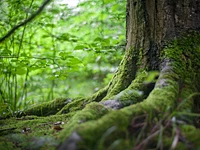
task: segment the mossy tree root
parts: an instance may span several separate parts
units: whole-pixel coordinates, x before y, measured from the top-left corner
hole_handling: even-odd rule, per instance
[[[145,100],[139,103],[134,104],[123,108],[119,110],[115,110],[111,111],[105,115],[98,119],[92,121],[81,123],[78,126],[75,122],[73,130],[67,125],[60,135],[60,139],[63,141],[66,137],[65,134],[69,135],[69,131],[74,132],[64,143],[60,148],[69,149],[67,142],[72,142],[76,143],[74,147],[76,149],[105,149],[113,145],[106,145],[108,142],[113,144],[117,141],[121,141],[120,145],[127,148],[133,148],[134,141],[129,140],[136,138],[131,134],[130,129],[132,120],[137,116],[144,115],[148,115],[150,119],[161,114],[167,110],[173,111],[177,108],[180,98],[185,98],[185,96],[196,91],[192,89],[188,90],[183,90],[183,85],[182,85],[184,81],[178,73],[177,68],[173,66],[175,63],[171,60],[167,60],[164,62],[164,66],[160,73],[159,77],[156,83],[154,88]],[[182,110],[192,111],[191,110],[193,107],[193,102],[191,99],[180,103]],[[138,87],[138,83],[132,83],[128,88],[121,93],[121,98],[126,98],[126,92],[134,87]],[[111,100],[115,99],[120,95],[115,95],[117,96],[111,97]],[[186,87],[190,87],[192,85],[184,83]],[[74,133],[78,138],[74,138]],[[137,95],[135,92],[133,95]],[[126,138],[130,136],[132,138]]]
[[[103,88],[96,93],[89,97],[85,98],[73,98],[75,99],[69,98],[58,98],[54,100],[40,104],[38,104],[16,115],[19,117],[27,115],[45,116],[47,116],[57,114],[65,114],[70,112],[79,110],[83,109],[86,105],[87,104],[93,101],[99,101],[106,95],[108,87],[104,87],[106,88]]]

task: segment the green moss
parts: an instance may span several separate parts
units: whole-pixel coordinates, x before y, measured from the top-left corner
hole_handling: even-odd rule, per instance
[[[136,70],[136,66],[137,58],[133,49],[131,48],[127,50],[126,49],[126,53],[121,62],[117,71],[109,84],[109,86],[107,94],[104,100],[108,100],[110,97],[115,95],[127,88],[131,83],[134,78],[135,78],[137,69]],[[131,57],[134,55],[136,57]]]
[[[79,110],[84,108],[84,99],[82,98],[79,98],[75,99],[71,102],[67,104],[58,112],[57,113],[58,115],[63,114],[69,113],[70,112]]]
[[[125,139],[126,137],[126,128],[129,123],[128,119],[129,118],[122,113],[122,112],[117,111],[113,111],[108,114],[100,119],[93,121],[88,122],[77,127],[76,132],[85,140],[81,142],[79,146],[80,147],[84,149],[101,149],[105,146],[106,147],[110,146],[110,143],[120,139]]]
[[[65,127],[61,134],[60,133],[60,138],[63,140],[72,133],[73,130],[81,124],[88,121],[93,120],[95,120],[103,116],[104,115],[108,112],[108,109],[104,108],[104,106],[98,103],[94,102],[93,102],[89,104],[81,111],[78,111],[68,122],[65,126]]]
[[[26,115],[31,115],[44,116],[51,115],[56,113],[64,106],[68,103],[72,101],[72,99],[61,98],[57,98],[57,99],[47,102],[37,105],[34,106],[28,109],[23,112]]]
[[[195,149],[199,149],[200,147],[200,141],[199,143],[200,139],[200,130],[191,125],[183,125],[180,127],[183,135],[186,139],[188,141],[192,143],[195,148]]]
[[[126,139],[126,137],[127,129],[130,123],[130,117],[145,113],[150,114],[148,113],[153,113],[160,112],[169,105],[173,107],[175,101],[177,96],[177,91],[178,85],[174,82],[169,82],[169,85],[161,89],[159,88],[154,89],[153,91],[148,98],[144,101],[140,103],[135,104],[117,111],[113,111],[101,118],[95,121],[92,121],[82,124],[76,128],[77,133],[80,135],[83,140],[83,142],[81,142],[79,146],[84,149],[95,149],[98,145],[99,139],[101,139],[107,133],[110,128],[115,127],[116,131],[112,133],[116,136],[109,135],[111,136],[106,137],[106,141],[110,141],[110,143],[111,143],[118,139]],[[86,145],[89,147],[84,147]],[[109,146],[107,145],[102,145],[105,146]]]
[[[45,136],[36,137],[30,136],[26,134],[11,134],[11,135],[4,137],[4,138],[0,143],[0,147],[2,150],[7,148],[7,150],[24,149],[33,149],[31,150],[43,149],[54,150],[57,145],[58,145],[58,141],[54,138]]]
[[[193,33],[188,33],[173,41],[173,43],[166,48],[165,51],[165,57],[166,57],[172,61],[172,66],[174,71],[179,77],[177,78],[179,82],[180,89],[179,92],[178,105],[181,103],[182,110],[191,110],[193,106],[193,102],[192,97],[189,96],[196,92],[197,92],[200,87],[199,85],[200,81],[199,79],[200,75],[200,46],[200,34],[197,32],[191,32]],[[167,74],[170,75],[170,74],[171,73]]]
[[[17,148],[15,144],[14,145],[12,144],[11,143],[18,143],[17,146],[23,149],[28,149],[36,147],[35,149],[39,149],[42,147],[46,149],[50,149],[55,148],[59,144],[56,140],[60,130],[56,130],[54,123],[62,123],[58,126],[62,128],[63,128],[64,124],[67,124],[69,120],[74,114],[70,113],[68,114],[58,115],[54,115],[46,117],[31,116],[27,116],[19,118],[10,118],[5,120],[1,120],[0,131],[0,136],[4,139],[4,143],[2,140],[3,143],[0,143],[0,147],[3,144],[7,144],[8,146],[12,145],[13,149]]]
[[[6,140],[8,139],[2,138],[0,138],[0,149],[3,150],[11,150],[16,149],[14,150],[19,150],[19,148],[18,148],[13,144],[15,143],[11,143],[13,142]]]
[[[194,110],[192,109],[194,104],[193,98],[192,96],[195,90],[189,87],[182,87],[184,88],[180,89],[180,94],[178,100],[177,99],[178,103],[177,106],[179,111],[185,111],[190,112]]]
[[[95,149],[98,144],[99,139],[101,139],[112,126],[116,127],[116,131],[113,133],[115,136],[110,135],[109,137],[106,137],[106,141],[111,141],[111,143],[118,139],[126,139],[126,135],[127,129],[130,123],[129,119],[133,116],[145,113],[146,112],[147,114],[153,111],[160,112],[165,106],[165,109],[168,104],[173,104],[173,100],[172,102],[171,99],[175,99],[177,95],[176,91],[177,91],[175,87],[173,86],[177,87],[177,85],[172,85],[171,88],[167,87],[163,89],[158,88],[153,91],[148,99],[141,103],[138,103],[120,110],[111,112],[107,115],[95,121],[85,123],[76,128],[77,133],[82,136],[84,142],[79,144],[83,146],[83,148],[86,144],[88,147],[83,149],[87,149],[89,146],[89,149]]]
[[[66,104],[57,114],[65,114],[70,112],[74,112],[80,110],[84,108],[86,104],[87,104],[94,101],[98,102],[99,101],[106,95],[108,87],[106,87],[100,90],[96,93],[89,97],[85,98],[79,98],[75,99],[70,103]]]
[[[168,150],[170,149],[181,150],[185,150],[189,148],[188,146],[187,148],[187,144],[179,141],[180,142],[177,142],[174,148],[170,148],[172,147],[173,139],[174,141],[174,136],[169,137],[169,135],[167,135],[163,134],[162,137],[161,141],[159,141],[159,136],[155,137],[153,140],[149,141],[146,147],[147,150],[147,148],[150,149],[162,149],[166,150],[164,149]],[[160,147],[161,148],[156,148],[158,144],[159,142],[161,147],[162,144],[162,148]]]
[[[173,61],[174,72],[175,71],[177,71],[177,74],[179,74],[183,80],[187,81],[189,78],[189,82],[194,82],[197,80],[198,80],[195,76],[200,73],[199,72],[200,62],[199,58],[200,56],[200,34],[196,32],[192,32],[194,33],[186,34],[185,34],[179,38],[173,41],[173,43],[167,47],[164,51],[165,51],[165,57],[168,58]]]
[[[1,135],[2,136],[4,136],[8,134],[15,133],[24,134],[23,130],[26,129],[30,130],[28,132],[28,134],[31,136],[37,136],[42,135],[51,136],[55,136],[53,135],[52,135],[54,123],[58,122],[62,122],[66,124],[68,121],[68,120],[74,115],[69,113],[69,114],[49,116],[50,117],[29,117],[15,118],[5,119],[3,123],[2,122],[0,127]],[[63,126],[62,124],[61,126]]]
[[[143,83],[146,77],[147,77],[147,72],[145,71],[141,71],[143,72],[138,72],[137,76],[136,77],[128,87],[124,90],[115,95],[110,97],[108,96],[101,101],[106,101],[107,99],[112,100],[116,100],[121,101],[124,106],[128,105],[133,104],[142,100],[143,98],[143,91],[146,86]]]

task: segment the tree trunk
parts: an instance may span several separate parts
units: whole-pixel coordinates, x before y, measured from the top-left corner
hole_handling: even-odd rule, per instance
[[[67,149],[71,150],[80,149],[143,149],[195,149],[200,147],[200,142],[199,117],[199,99],[198,94],[200,87],[200,35],[198,30],[200,29],[200,0],[127,0],[127,31],[126,36],[127,42],[125,55],[117,71],[108,86],[88,98],[70,99],[61,99],[38,106],[25,111],[26,116],[34,114],[40,116],[51,115],[56,114],[55,117],[67,118],[67,122],[58,136],[62,142],[58,149],[61,150]],[[49,120],[53,120],[54,116],[50,116]]]
[[[200,0],[176,0],[178,1],[170,0],[153,0],[149,1],[145,0],[128,0],[127,5],[127,49],[134,49],[134,53],[142,59],[142,67],[146,67],[149,70],[156,70],[160,68],[160,62],[159,57],[161,52],[167,41],[171,40],[177,37],[182,33],[186,32],[189,30],[200,30]],[[138,62],[139,58],[135,58],[138,60],[135,62]]]

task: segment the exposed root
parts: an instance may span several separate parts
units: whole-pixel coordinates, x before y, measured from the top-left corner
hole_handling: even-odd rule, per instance
[[[88,104],[92,102],[100,102],[98,101],[102,100],[103,96],[104,98],[107,93],[108,87],[106,87],[102,89],[98,91],[98,92],[87,98],[82,98],[75,100],[68,104],[63,107],[57,114],[64,114],[74,111],[81,110]]]
[[[135,104],[144,100],[149,94],[153,89],[155,84],[154,82],[146,83],[144,81],[147,77],[148,76],[146,72],[144,71],[139,73],[138,74],[135,80],[124,90],[113,96],[109,97],[108,96],[101,101],[101,103],[105,105],[106,107],[114,109],[120,109],[124,107],[128,106],[132,104]]]
[[[89,121],[80,125],[75,128],[76,133],[80,136],[82,140],[77,144],[83,149],[95,149],[98,144],[99,139],[101,139],[110,127],[116,127],[116,131],[113,133],[115,136],[110,135],[109,137],[106,137],[106,140],[115,142],[114,141],[118,139],[123,139],[121,145],[126,146],[126,135],[131,136],[127,131],[130,126],[131,118],[135,117],[135,116],[147,114],[152,117],[162,113],[167,109],[171,111],[174,111],[178,104],[178,100],[181,96],[180,93],[184,92],[181,84],[182,80],[177,71],[173,66],[173,61],[166,61],[165,65],[161,72],[154,88],[145,100],[140,102],[140,96],[136,96],[136,93],[132,94],[127,94],[133,96],[126,99],[126,95],[127,91],[135,89],[132,87],[138,87],[142,89],[143,86],[138,86],[138,84],[133,82],[129,87],[109,100],[101,102],[103,104],[107,107],[114,108],[123,108],[116,111],[112,111],[106,115],[99,119],[94,122]],[[126,107],[124,107],[123,103],[118,103],[128,99],[132,100],[136,99],[135,104],[131,105]],[[145,144],[153,138],[157,137],[161,131],[157,130],[145,140]],[[192,106],[191,100],[187,100],[185,103],[184,111],[186,107],[191,111],[193,104]],[[106,143],[102,143],[104,148],[108,148]],[[109,104],[113,100],[114,104]],[[62,135],[65,134],[66,131],[63,131]],[[177,145],[177,141],[173,142]],[[131,142],[127,145],[131,146]],[[81,147],[86,145],[89,147]],[[63,139],[64,135],[60,138]],[[185,92],[188,94],[191,92]],[[190,91],[194,92],[193,90]]]
[[[73,99],[69,98],[57,98],[57,99],[34,106],[24,111],[17,114],[16,116],[19,117],[29,115],[45,116],[57,114],[65,114],[70,112],[79,110],[83,109],[86,105],[87,104],[94,101],[100,101],[106,95],[108,87],[106,87],[102,89],[98,91],[98,92],[87,98],[77,98]]]

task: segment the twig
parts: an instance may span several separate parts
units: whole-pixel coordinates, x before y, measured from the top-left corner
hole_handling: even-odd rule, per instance
[[[42,12],[45,7],[51,0],[45,0],[43,4],[39,7],[39,9],[28,18],[22,22],[15,26],[2,37],[0,39],[0,44],[2,42],[7,38],[13,34],[17,29],[31,21],[38,15]]]
[[[142,148],[142,146],[145,146],[148,142],[150,140],[156,136],[162,131],[160,130],[158,130],[152,134],[145,139],[138,145],[134,148],[134,150],[138,150]]]

